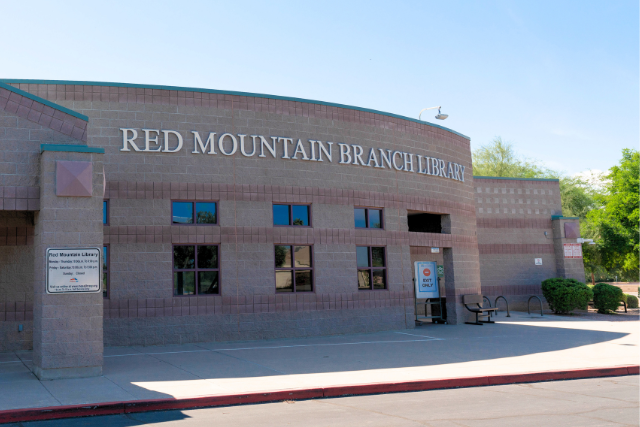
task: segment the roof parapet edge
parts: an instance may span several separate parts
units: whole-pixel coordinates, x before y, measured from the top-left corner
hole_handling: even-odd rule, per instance
[[[0,79],[0,82],[14,84],[34,84],[67,85],[99,86],[116,87],[120,87],[178,91],[210,93],[252,97],[273,99],[307,103],[341,108],[377,114],[409,121],[445,130],[470,141],[470,137],[443,126],[392,113],[371,109],[335,103],[299,98],[274,95],[247,92],[183,87],[173,86],[133,84],[129,83],[102,82],[80,81],[52,80],[14,79]]]
[[[475,176],[474,174],[473,178],[476,179],[488,179],[507,180],[511,180],[532,181],[542,181],[559,182],[559,179],[555,178],[528,178],[506,177],[502,177],[480,176]]]
[[[104,154],[105,152],[104,148],[94,147],[89,147],[86,145],[59,144],[41,144],[41,153],[45,151],[70,152],[93,153]]]
[[[75,117],[87,122],[89,121],[89,117],[65,107],[55,103],[22,90],[11,85],[0,79],[0,87],[8,90],[25,97],[37,102],[41,103],[50,107]]]

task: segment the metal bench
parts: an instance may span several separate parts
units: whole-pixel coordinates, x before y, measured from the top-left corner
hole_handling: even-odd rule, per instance
[[[491,319],[491,314],[499,309],[497,307],[491,308],[482,308],[482,305],[484,297],[481,295],[463,295],[463,303],[466,309],[476,314],[476,322],[464,322],[467,324],[477,325],[481,325],[484,323],[495,323]],[[487,320],[480,320],[481,316],[483,318],[487,317]],[[471,306],[475,304],[475,307]]]

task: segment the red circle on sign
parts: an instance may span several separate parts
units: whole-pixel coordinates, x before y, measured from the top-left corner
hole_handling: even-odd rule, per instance
[[[427,277],[430,276],[431,272],[430,269],[426,268],[423,271],[423,275]]]

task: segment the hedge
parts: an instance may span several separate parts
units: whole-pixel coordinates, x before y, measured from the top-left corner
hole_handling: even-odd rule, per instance
[[[604,283],[599,283],[594,286],[593,291],[593,295],[594,306],[598,311],[600,313],[607,314],[611,312],[615,312],[620,305],[620,302],[625,300],[625,295],[619,287],[614,286]]]
[[[555,278],[551,279],[547,279],[542,282],[542,288],[543,294],[550,307],[556,313],[565,314],[575,309],[579,309],[586,310],[589,302],[593,297],[593,291],[585,284],[574,279]]]

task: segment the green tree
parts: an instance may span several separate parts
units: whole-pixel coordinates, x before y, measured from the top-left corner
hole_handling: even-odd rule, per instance
[[[472,153],[473,169],[473,175],[478,176],[509,177],[528,178],[557,178],[560,174],[540,165],[534,160],[518,156],[511,143],[503,141],[501,137],[497,137],[489,144],[481,147]]]
[[[640,258],[639,231],[639,202],[640,153],[636,150],[624,149],[622,153],[622,159],[620,164],[611,168],[605,182],[606,192],[595,199],[601,206],[601,208],[591,210],[586,217],[591,224],[596,241],[599,246],[603,266],[608,269],[620,269],[628,280],[638,280]]]

